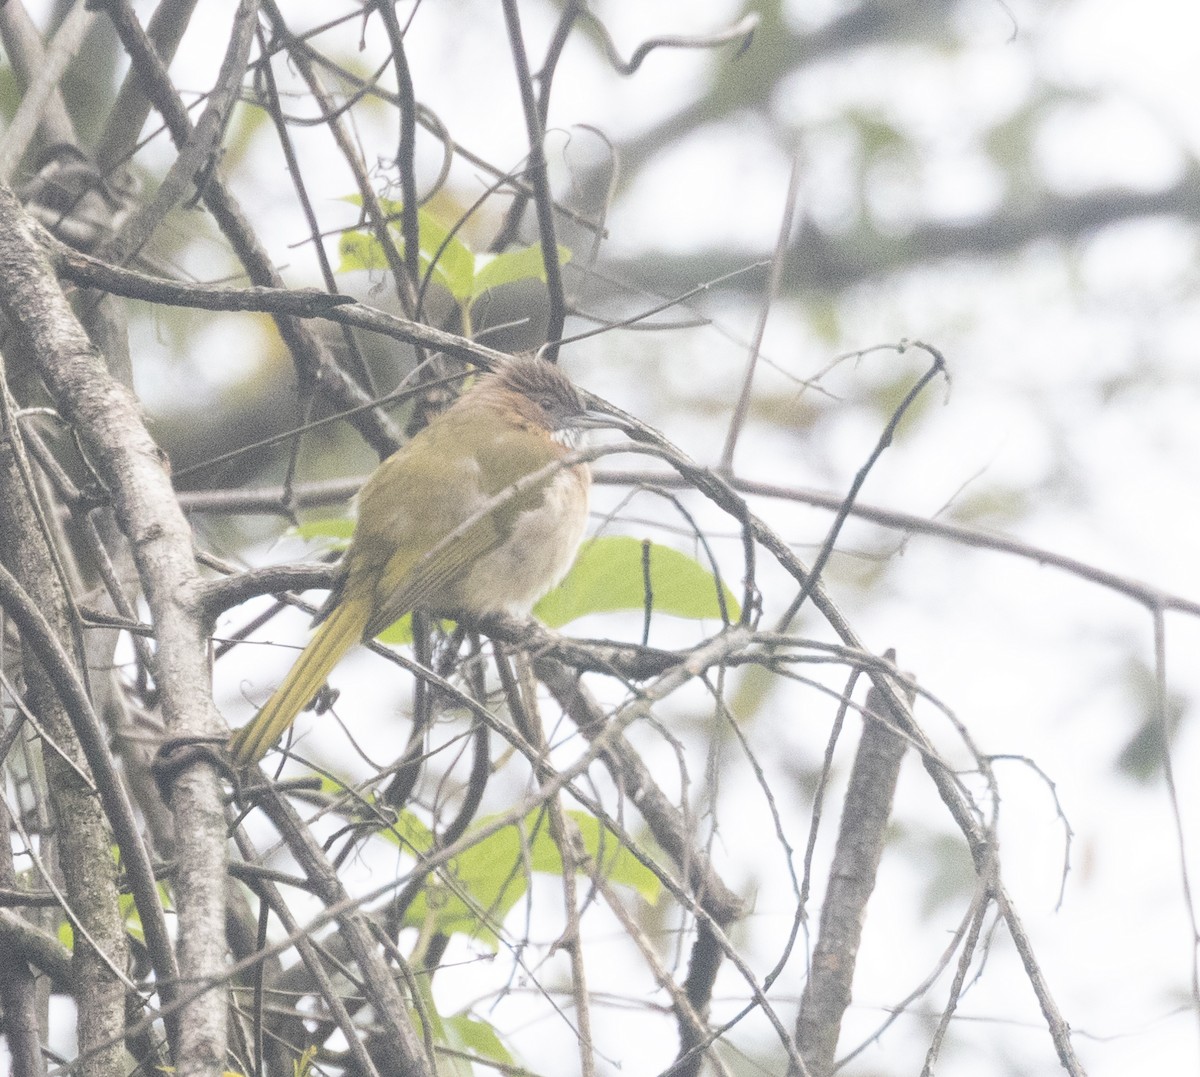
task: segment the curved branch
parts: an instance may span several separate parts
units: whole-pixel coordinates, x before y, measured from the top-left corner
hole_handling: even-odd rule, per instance
[[[1194,169],[1173,186],[1151,191],[1112,188],[1076,196],[1046,191],[1017,205],[1005,205],[994,212],[964,221],[915,221],[905,231],[884,233],[867,222],[854,231],[838,235],[823,231],[810,221],[800,223],[788,253],[781,282],[781,295],[831,295],[864,282],[877,281],[914,266],[962,258],[981,259],[1006,256],[1033,242],[1057,239],[1068,243],[1125,221],[1174,216],[1193,224],[1200,222],[1200,170]],[[754,251],[739,252],[726,246],[694,250],[683,256],[652,251],[633,260],[609,260],[604,271],[618,279],[653,280],[657,291],[686,290],[697,280],[731,274],[759,255]],[[733,287],[747,291],[761,287],[761,277],[754,274],[741,277]]]
[[[749,13],[725,30],[706,35],[667,35],[648,38],[637,46],[628,61],[623,60],[604,24],[593,12],[586,11],[601,41],[608,62],[620,75],[629,76],[635,73],[649,54],[657,49],[711,49],[736,42],[739,54],[749,48],[754,34],[761,20],[757,13]]]

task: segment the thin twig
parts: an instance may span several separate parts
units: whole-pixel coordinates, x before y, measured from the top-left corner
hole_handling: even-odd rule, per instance
[[[731,417],[718,468],[724,474],[732,473],[734,454],[737,442],[748,415],[754,376],[769,316],[778,293],[793,223],[800,182],[800,159],[798,154],[793,156],[783,211],[769,273],[761,303],[759,316],[747,356],[742,386]]]
[[[1158,723],[1162,749],[1162,765],[1171,811],[1177,845],[1182,894],[1191,937],[1190,941],[1192,1007],[1194,1015],[1200,1020],[1200,934],[1187,854],[1188,837],[1183,820],[1172,755],[1171,721],[1167,699],[1166,654],[1166,630],[1163,610],[1157,607],[1153,612],[1155,671],[1154,713]]]
[[[551,363],[557,360],[557,341],[561,338],[566,315],[566,307],[554,219],[554,204],[547,175],[544,143],[546,132],[533,91],[532,77],[522,32],[517,0],[501,0],[526,126],[529,149],[527,172],[533,188],[549,305],[546,356]]]
[[[825,565],[832,554],[842,527],[849,516],[856,498],[874,465],[891,444],[897,429],[908,409],[916,400],[924,389],[935,377],[946,374],[945,360],[938,349],[918,341],[911,345],[926,351],[931,356],[932,364],[916,382],[893,412],[871,453],[858,471],[837,512],[819,552],[811,567],[807,569],[800,591],[779,620],[779,631],[786,631],[819,580]]]
[[[606,58],[618,73],[627,77],[635,73],[649,54],[658,48],[675,49],[709,49],[736,42],[740,53],[749,47],[751,38],[760,21],[760,15],[751,12],[726,30],[707,35],[667,35],[649,38],[637,46],[628,61],[623,60],[606,28],[601,20],[591,11],[586,11],[603,46]]]

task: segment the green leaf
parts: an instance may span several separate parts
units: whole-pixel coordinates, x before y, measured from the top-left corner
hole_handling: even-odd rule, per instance
[[[527,866],[522,847],[528,850],[528,866],[536,871],[561,875],[562,861],[543,811],[535,810],[525,817],[522,826],[508,825],[465,851],[447,865],[455,885],[432,883],[413,900],[406,915],[406,925],[425,930],[432,928],[446,934],[467,933],[496,948],[498,926],[528,890]],[[620,884],[630,886],[652,903],[660,893],[660,881],[622,846],[617,837],[583,812],[568,812],[579,828],[586,851],[599,863],[607,877]],[[487,826],[486,818],[478,826]]]
[[[388,627],[376,637],[382,643],[393,645],[407,645],[413,641],[412,614],[408,613]],[[438,622],[444,633],[449,634],[454,630],[455,622],[448,620],[442,620]]]
[[[446,288],[460,304],[470,299],[475,291],[475,255],[448,227],[426,210],[418,209],[419,263],[422,274],[430,272],[432,279]],[[365,230],[349,230],[339,238],[339,272],[359,270],[385,270],[389,268],[384,249],[374,234]],[[380,205],[388,217],[388,227],[402,256],[404,251],[404,237],[400,218],[402,203],[387,199],[380,199]],[[346,201],[361,206],[360,196],[347,196]]]
[[[137,908],[132,895],[128,894],[120,894],[118,898],[118,904],[125,928],[128,934],[138,941],[144,943],[144,933]]]
[[[409,811],[402,811],[393,825],[378,832],[380,836],[401,848],[419,854],[424,854],[433,847],[434,839],[432,831],[415,815]]]
[[[490,1024],[461,1013],[443,1019],[449,1045],[459,1049],[469,1051],[481,1058],[497,1061],[509,1066],[515,1065],[514,1058],[501,1041],[495,1030]]]
[[[294,533],[307,540],[318,538],[330,538],[338,540],[342,544],[348,543],[354,533],[355,521],[348,517],[338,517],[322,519],[301,523],[294,528]]]
[[[323,796],[332,800],[342,798],[353,795],[349,787],[344,783],[328,774],[320,774],[319,779],[319,790]]]
[[[313,1044],[304,1049],[299,1057],[293,1060],[293,1077],[311,1077],[312,1072],[312,1065],[318,1054],[318,1048]]]
[[[647,604],[644,567],[646,542],[626,536],[601,536],[583,544],[572,568],[562,583],[535,606],[534,615],[549,627],[560,627],[585,614],[626,610],[643,610]],[[721,618],[716,579],[708,570],[690,557],[668,547],[649,543],[649,565],[650,603],[654,611],[692,619]],[[729,588],[722,585],[727,615],[732,621],[740,617],[740,607]]]
[[[406,915],[406,924],[425,930],[432,927],[445,934],[462,933],[476,936],[495,949],[498,936],[491,925],[498,926],[526,892],[527,884],[521,851],[521,836],[516,826],[508,826],[468,849],[447,866],[455,881],[454,887],[432,882],[414,898]]]
[[[582,811],[567,811],[565,815],[575,823],[587,852],[600,866],[602,875],[610,881],[633,889],[650,904],[655,904],[661,893],[661,883],[657,876],[638,860],[628,848],[600,820]],[[534,870],[561,875],[563,868],[560,852],[547,831],[539,831],[539,835],[531,844],[531,859]]]
[[[343,233],[339,240],[338,248],[340,258],[337,269],[338,273],[367,270],[372,271],[384,271],[388,269],[388,263],[382,247],[374,237],[366,232],[354,230]]]
[[[540,245],[532,245],[523,248],[506,251],[493,257],[481,267],[475,275],[471,299],[475,298],[492,288],[526,279],[537,279],[546,282],[546,272]],[[559,265],[565,265],[573,255],[569,248],[558,245]]]
[[[129,935],[138,941],[144,943],[144,931],[135,899],[131,893],[120,893],[118,897],[118,905],[123,921],[124,926]],[[173,908],[171,892],[166,883],[159,881],[156,885],[160,903],[164,911],[170,912]],[[109,848],[112,855],[119,868],[121,859],[119,846],[115,844]]]
[[[418,210],[420,236],[420,259],[423,273],[433,264],[433,279],[439,281],[457,301],[462,302],[472,297],[475,283],[475,255],[460,239],[450,234],[450,230],[425,210]]]
[[[341,273],[359,270],[385,270],[389,268],[382,246],[371,232],[364,230],[348,230],[339,238],[339,250],[340,260],[336,272]],[[379,198],[379,206],[390,219],[400,214],[400,203],[384,198]],[[341,200],[361,208],[363,199],[360,194],[345,195]]]
[[[382,643],[393,645],[405,645],[413,642],[412,617],[410,612],[392,624],[376,637]]]
[[[1124,776],[1143,783],[1160,780],[1164,759],[1171,752],[1182,722],[1189,710],[1189,699],[1177,690],[1168,690],[1164,700],[1165,714],[1160,713],[1159,689],[1154,669],[1135,656],[1125,661],[1125,690],[1133,705],[1132,712],[1140,718],[1138,725],[1116,758],[1117,767]]]

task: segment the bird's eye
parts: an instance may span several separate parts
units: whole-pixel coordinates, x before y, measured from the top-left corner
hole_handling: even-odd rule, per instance
[[[542,408],[548,412],[554,411],[555,400],[552,396],[547,396],[539,399],[539,403]]]

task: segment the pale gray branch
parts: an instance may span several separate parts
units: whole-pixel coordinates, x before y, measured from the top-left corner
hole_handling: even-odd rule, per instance
[[[0,297],[13,330],[20,335],[62,418],[75,427],[82,445],[112,497],[116,518],[129,541],[157,632],[156,677],[168,730],[178,735],[219,735],[225,726],[213,707],[207,664],[207,631],[197,600],[199,581],[188,524],[174,497],[161,452],[145,428],[137,401],[111,376],[72,313],[45,258],[33,227],[11,191],[0,187]],[[179,869],[176,880],[180,926],[179,962],[183,976],[201,981],[218,975],[225,961],[224,926],[225,827],[220,786],[211,767],[199,762],[180,771],[172,793]],[[226,1044],[225,999],[220,991],[203,994],[190,1004],[182,1028],[180,1074],[211,1074],[223,1064]]]

